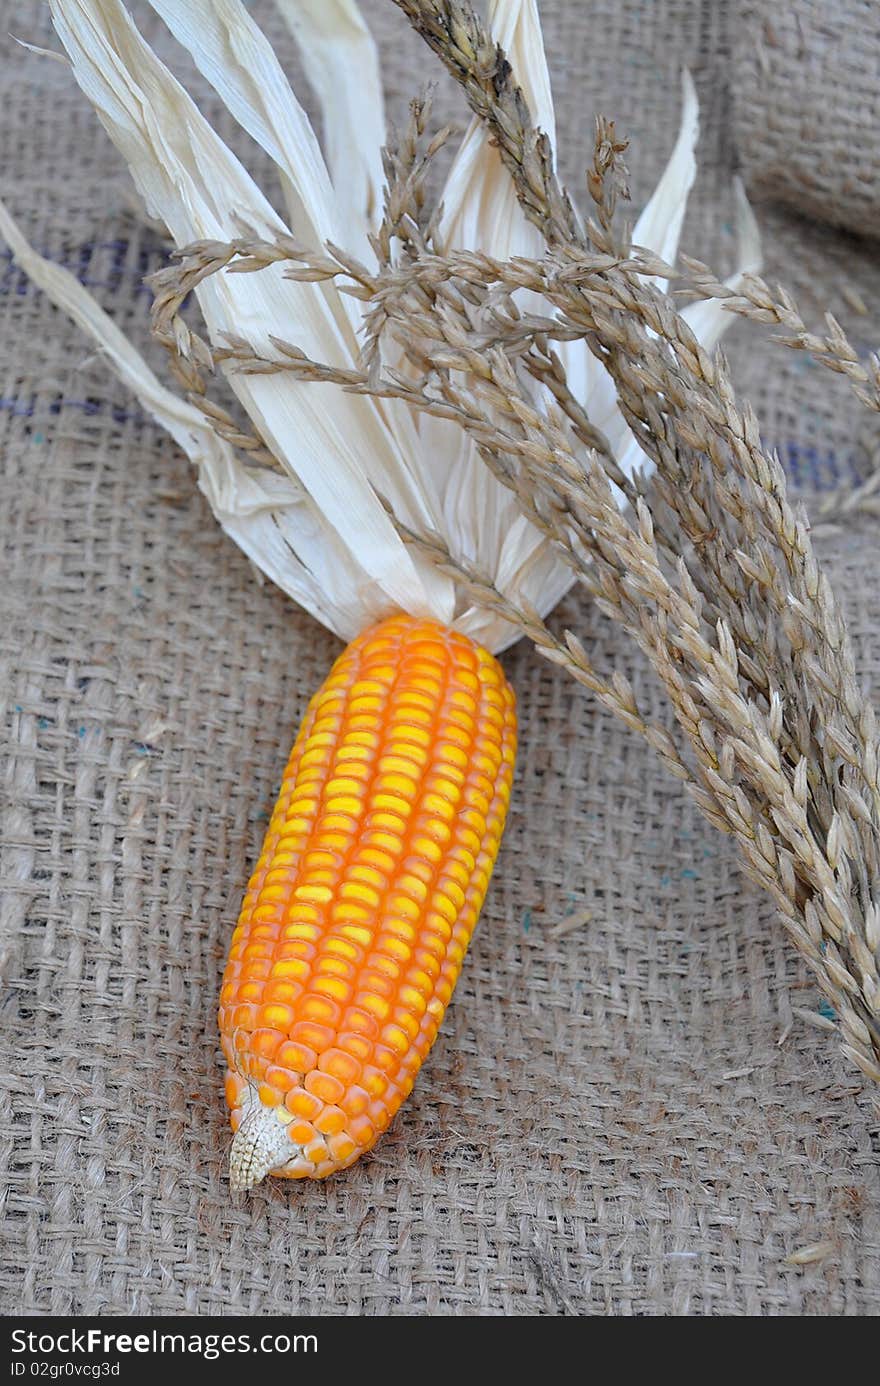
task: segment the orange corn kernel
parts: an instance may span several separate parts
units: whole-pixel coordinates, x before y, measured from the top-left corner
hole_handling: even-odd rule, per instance
[[[433,1043],[479,914],[502,834],[512,780],[516,732],[514,695],[497,660],[466,637],[429,620],[396,615],[349,644],[307,711],[246,897],[221,991],[220,1028],[230,1069],[226,1092],[233,1127],[232,1184],[248,1188],[269,1172],[285,1177],[323,1177],[346,1167],[372,1146],[390,1123]]]

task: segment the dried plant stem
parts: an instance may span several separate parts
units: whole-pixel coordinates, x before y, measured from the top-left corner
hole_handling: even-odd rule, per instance
[[[503,51],[472,11],[448,0],[394,0],[459,84],[473,112],[485,123],[497,143],[500,156],[513,177],[523,209],[549,242],[581,239],[572,203],[559,186],[553,167],[553,152],[546,134],[533,127],[524,98]]]
[[[824,316],[828,335],[820,336],[809,331],[791,294],[780,285],[774,295],[764,280],[756,275],[745,276],[735,290],[720,282],[702,262],[683,256],[682,261],[690,280],[689,291],[701,299],[714,298],[721,300],[728,311],[752,321],[780,328],[775,340],[782,345],[804,352],[825,368],[847,378],[860,402],[874,411],[880,411],[880,357],[874,352],[865,367],[840,325],[830,312]]]

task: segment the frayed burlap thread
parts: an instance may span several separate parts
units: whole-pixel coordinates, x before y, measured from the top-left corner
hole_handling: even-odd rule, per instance
[[[216,527],[183,459],[89,355],[77,335],[4,259],[2,269],[0,694],[4,701],[0,946],[4,985],[1,1152],[4,1193],[0,1303],[6,1313],[867,1314],[880,1309],[880,1234],[875,1115],[866,1086],[843,1062],[815,986],[792,954],[769,901],[742,877],[732,845],[710,830],[648,748],[521,642],[504,660],[520,701],[522,743],[511,819],[487,906],[440,1039],[407,1106],[373,1156],[326,1185],[269,1183],[244,1199],[231,1199],[214,1008],[229,935],[297,721],[339,645],[267,585]],[[606,111],[631,135],[635,202],[645,193],[676,128],[678,66],[692,66],[705,104],[700,188],[683,244],[724,271],[731,250],[724,9],[685,2],[600,7],[588,19],[562,1],[543,5],[569,184],[579,190],[592,143],[592,111]],[[62,68],[26,54],[3,65],[4,194],[38,247],[76,269],[126,329],[147,343],[149,300],[139,281],[163,262],[163,243],[129,213],[126,176]],[[739,323],[729,339],[735,379],[804,491],[860,470],[847,388]],[[774,212],[762,213],[770,279],[790,284],[806,317],[830,306],[859,345],[878,340],[878,269],[847,243]],[[880,574],[871,520],[822,536],[820,556],[842,598],[865,681],[880,669]],[[572,597],[556,619],[579,630],[601,667],[620,667],[649,715],[663,718],[663,702],[644,664]],[[372,4],[400,114],[425,55],[389,0]],[[0,30],[50,42],[31,5],[2,6]],[[461,114],[454,93],[442,82],[438,114]],[[212,117],[234,137],[216,102],[194,83]],[[855,286],[869,313],[849,309],[843,289]]]

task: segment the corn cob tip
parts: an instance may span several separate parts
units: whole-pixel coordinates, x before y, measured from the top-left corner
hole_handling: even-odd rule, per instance
[[[234,1135],[230,1155],[230,1185],[233,1192],[245,1191],[257,1185],[275,1167],[290,1159],[291,1147],[286,1127],[277,1120],[271,1109],[264,1106],[254,1094],[250,1094],[244,1105],[240,1124]]]

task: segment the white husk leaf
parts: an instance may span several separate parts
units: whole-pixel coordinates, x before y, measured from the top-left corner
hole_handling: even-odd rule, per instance
[[[245,468],[228,443],[218,437],[199,410],[163,386],[128,339],[70,272],[35,253],[1,201],[0,232],[23,270],[48,295],[100,349],[128,389],[173,438],[197,469],[199,484],[223,528],[281,589],[331,627],[344,617],[344,610],[294,556],[284,538],[285,530],[293,534],[317,524],[311,503],[296,480],[276,473]]]
[[[305,244],[319,244],[344,236],[344,228],[322,152],[305,112],[298,103],[272,47],[239,0],[150,0],[151,7],[160,15],[178,42],[189,50],[199,71],[211,84],[240,125],[270,155],[284,176],[288,222],[295,236]]]
[[[373,258],[366,236],[376,227],[381,209],[384,181],[381,153],[385,140],[384,102],[376,44],[354,0],[275,0],[300,48],[307,76],[320,104],[327,157],[341,219],[346,227],[346,247],[369,263]]]
[[[452,615],[452,587],[429,563],[417,561],[400,539],[374,488],[381,487],[403,520],[413,524],[435,522],[429,478],[408,467],[380,416],[369,402],[329,387],[298,382],[285,375],[254,376],[232,373],[229,382],[281,464],[300,481],[342,546],[322,557],[320,535],[306,534],[309,568],[334,592],[347,586],[352,610],[344,635],[399,605],[449,621]],[[118,0],[50,0],[55,25],[74,65],[74,73],[128,164],[150,213],[164,221],[179,247],[198,239],[229,240],[238,235],[243,217],[256,234],[270,239],[289,230],[167,69],[148,48]],[[285,279],[278,264],[257,275],[216,274],[196,291],[213,342],[230,330],[263,355],[272,355],[271,336],[294,337],[310,355],[346,367],[354,360],[323,291]]]
[[[385,497],[402,523],[438,531],[454,556],[473,561],[505,594],[546,614],[570,585],[570,571],[478,458],[470,440],[451,423],[413,414],[399,402],[379,402],[280,374],[229,373],[230,384],[285,474],[247,469],[195,408],[162,387],[140,356],[72,275],[35,255],[2,207],[0,227],[20,264],[102,349],[122,379],[195,463],[201,486],[222,525],[269,577],[345,639],[396,607],[453,624],[496,651],[517,637],[511,628],[488,610],[457,602],[454,584],[402,542],[383,505]],[[384,114],[376,48],[354,0],[275,0],[299,42],[322,109],[327,159],[271,47],[240,0],[149,0],[243,129],[269,153],[281,172],[287,215],[285,223],[138,32],[120,0],[50,0],[53,19],[78,81],[128,164],[149,213],[166,224],[179,248],[199,239],[227,241],[247,230],[268,240],[290,233],[312,250],[331,240],[366,260],[380,205]],[[357,364],[360,306],[330,283],[293,283],[278,263],[254,274],[214,273],[196,291],[212,344],[231,332],[262,356],[273,356],[272,336],[295,342],[311,357],[343,368]],[[449,247],[485,248],[498,257],[541,255],[542,239],[520,210],[510,178],[482,126],[475,119],[464,136],[445,186],[441,237]],[[698,117],[693,85],[685,74],[682,126],[670,163],[635,228],[635,241],[674,261],[688,193],[694,178]],[[553,105],[536,0],[489,0],[489,23],[511,62],[538,125],[555,140]],[[560,347],[569,380],[627,471],[646,462],[618,410],[613,382],[580,341]],[[714,345],[730,317],[714,302],[686,310],[700,339]],[[749,269],[758,268],[757,232],[741,193],[738,214],[742,255]]]

